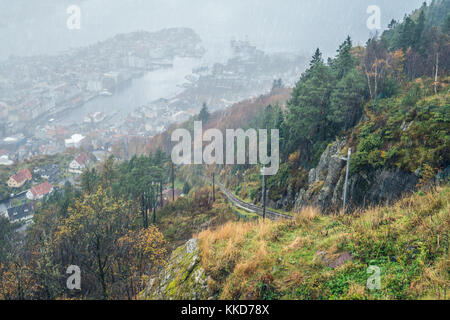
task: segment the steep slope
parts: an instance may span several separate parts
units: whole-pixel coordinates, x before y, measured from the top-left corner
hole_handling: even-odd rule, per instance
[[[304,210],[292,221],[230,222],[214,231],[208,230],[198,234],[201,262],[193,269],[201,271],[189,273],[191,263],[185,263],[189,267],[179,269],[171,275],[165,271],[162,275],[165,282],[175,281],[181,275],[186,275],[184,280],[189,286],[180,285],[177,290],[187,289],[181,297],[192,298],[206,293],[220,299],[447,299],[450,282],[448,249],[449,245],[448,231],[450,227],[450,186],[425,193],[418,193],[403,199],[391,206],[372,208],[352,215],[338,216],[323,216],[311,209]],[[152,288],[155,281],[161,281],[161,274],[159,279],[154,279],[146,292],[147,297],[151,297],[159,291]],[[375,278],[377,270],[380,270],[379,289]],[[201,292],[196,291],[199,286],[203,287]],[[168,271],[174,267],[169,265]]]
[[[251,120],[262,110],[269,104],[278,104],[283,107],[285,107],[286,102],[289,98],[292,90],[289,88],[277,88],[266,94],[253,99],[245,100],[235,104],[230,107],[220,111],[213,112],[207,122],[203,124],[203,129],[216,128],[221,130],[230,129],[242,128],[246,127]],[[172,145],[170,140],[171,134],[175,129],[180,127],[185,128],[191,128],[193,119],[190,120],[178,125],[174,125],[162,133],[151,138],[146,145],[145,149],[147,153],[155,152],[160,149],[170,155]]]
[[[348,136],[329,145],[322,155],[318,165],[309,172],[308,186],[300,190],[295,199],[295,208],[299,209],[305,205],[315,205],[328,212],[338,209],[342,206],[343,188],[345,176],[345,161],[341,159],[346,156],[349,146],[353,151],[350,165],[349,190],[349,204],[355,208],[372,204],[390,202],[424,183],[446,183],[450,176],[450,143],[449,139],[450,119],[450,93],[446,89],[436,94],[432,93],[430,81],[419,78],[412,84],[407,92],[398,96],[378,101],[376,110],[367,108],[365,112],[366,116],[352,131]],[[441,81],[444,88],[448,87],[449,77]]]

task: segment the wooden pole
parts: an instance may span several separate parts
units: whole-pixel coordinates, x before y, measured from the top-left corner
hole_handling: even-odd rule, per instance
[[[142,218],[143,228],[145,228],[145,216],[146,206],[145,197],[145,193],[141,195],[141,212]]]
[[[145,192],[142,197],[142,201],[143,219],[143,226],[145,229],[148,228],[148,216],[149,204],[148,197]]]
[[[174,165],[172,161],[172,178],[171,176],[172,184],[172,199],[174,202],[175,198],[174,183],[175,178],[174,175],[175,177],[174,170]]]
[[[163,184],[162,179],[161,177],[160,186],[160,206],[162,209],[163,205],[163,193],[162,195],[163,188]]]
[[[156,224],[156,214],[157,198],[157,189],[155,188],[153,188],[153,193],[152,191],[153,197],[152,195],[153,205],[153,224]]]
[[[212,176],[212,188],[213,198],[213,202],[215,202],[215,173],[213,173]]]

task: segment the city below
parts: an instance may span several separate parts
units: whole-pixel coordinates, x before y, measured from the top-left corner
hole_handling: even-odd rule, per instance
[[[123,34],[87,47],[61,53],[55,56],[12,57],[0,63],[0,165],[8,165],[39,155],[54,155],[72,147],[80,147],[95,154],[111,153],[114,144],[127,143],[131,138],[147,139],[164,130],[172,124],[183,121],[196,114],[205,102],[212,111],[227,107],[240,100],[256,97],[269,91],[275,79],[282,79],[284,84],[292,86],[305,65],[305,59],[298,55],[286,53],[268,55],[246,41],[230,40],[232,55],[226,64],[206,64],[202,59],[205,52],[200,38],[193,30],[186,28],[171,28],[152,33],[143,31]]]

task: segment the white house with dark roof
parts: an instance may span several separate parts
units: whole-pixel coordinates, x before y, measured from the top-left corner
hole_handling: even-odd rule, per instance
[[[89,158],[87,154],[83,153],[80,153],[69,165],[69,172],[77,174],[81,174],[83,170],[87,167],[89,160]]]

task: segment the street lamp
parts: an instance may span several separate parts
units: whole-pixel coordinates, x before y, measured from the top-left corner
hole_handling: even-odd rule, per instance
[[[344,187],[343,194],[343,212],[345,213],[347,198],[348,181],[349,169],[350,162],[351,156],[351,148],[349,148],[348,151],[347,157],[345,157],[335,155],[331,157],[338,158],[347,162],[346,167],[346,171]]]
[[[347,158],[346,157],[347,163],[346,172],[344,189],[343,204],[343,213],[345,214],[346,205],[347,195],[348,181],[349,169],[351,154],[351,148],[349,148]]]

